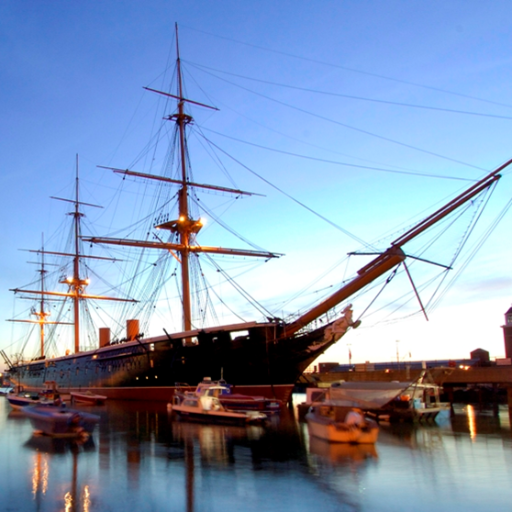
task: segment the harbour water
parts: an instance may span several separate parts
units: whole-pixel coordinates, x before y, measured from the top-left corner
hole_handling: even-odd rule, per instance
[[[86,410],[101,415],[101,421],[91,438],[83,444],[33,435],[30,423],[21,413],[12,411],[5,398],[0,398],[0,510],[25,512],[154,511],[218,512],[265,511],[327,512],[333,511],[384,512],[410,511],[423,512],[508,510],[512,501],[512,437],[508,408],[480,411],[474,406],[455,407],[455,415],[428,426],[382,425],[379,439],[375,447],[332,445],[308,437],[306,425],[298,421],[293,411],[286,411],[264,428],[215,426],[173,421],[163,403],[110,402],[102,406],[83,406]],[[303,397],[296,395],[293,402],[299,403]]]

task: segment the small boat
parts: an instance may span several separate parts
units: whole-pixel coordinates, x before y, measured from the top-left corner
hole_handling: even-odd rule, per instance
[[[57,437],[78,437],[90,434],[94,429],[95,425],[99,422],[100,417],[96,415],[59,406],[50,406],[33,405],[23,408],[22,413],[29,418],[35,431],[38,431],[45,435]]]
[[[107,399],[107,397],[103,395],[95,394],[89,391],[84,392],[70,392],[71,402],[73,403],[77,402],[80,403],[84,403],[93,405],[97,405],[104,404]]]
[[[198,396],[193,393],[188,393],[184,394],[175,394],[173,398],[173,403],[168,405],[168,409],[179,417],[185,419],[203,421],[213,423],[244,424],[264,423],[267,419],[267,415],[258,411],[235,411],[225,408],[217,396]]]
[[[382,381],[341,381],[332,383],[328,393],[332,400],[352,400],[356,401],[367,409],[371,408],[373,409],[383,407],[402,393],[413,383],[409,381],[405,382],[393,381],[388,382]]]
[[[373,420],[364,417],[361,410],[348,405],[340,405],[335,402],[324,401],[312,405],[305,418],[306,419],[310,436],[316,437],[330,442],[337,443],[374,444],[377,440],[379,429],[378,423]]]
[[[53,399],[50,401],[45,398],[43,398],[37,393],[25,393],[11,393],[6,396],[8,401],[12,408],[17,409],[21,409],[31,405],[39,404],[43,404],[54,405]]]
[[[424,422],[434,421],[439,414],[444,415],[450,411],[450,404],[439,401],[441,387],[435,383],[431,371],[424,370],[415,381],[400,382],[396,381],[388,382],[373,381],[359,382],[333,382],[328,392],[330,400],[355,400],[367,415],[378,420]]]
[[[22,409],[30,405],[55,406],[53,405],[59,406],[62,402],[61,397],[56,387],[55,382],[51,381],[45,383],[45,389],[39,392],[26,392],[20,387],[17,392],[12,392],[7,394],[6,397],[10,405],[15,409]]]
[[[210,377],[206,377],[199,383],[194,392],[195,396],[206,396],[217,397],[222,405],[227,409],[234,411],[257,411],[267,413],[274,413],[279,412],[284,405],[282,401],[261,396],[257,396],[233,393],[233,386],[229,384],[222,379],[218,381],[212,381]]]

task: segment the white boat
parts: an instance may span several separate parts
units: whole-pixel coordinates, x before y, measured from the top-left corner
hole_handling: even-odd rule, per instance
[[[341,382],[333,382],[329,390],[329,395],[332,400],[350,400],[357,401],[363,408],[377,408],[382,407],[403,393],[408,387],[412,385],[411,381],[406,382],[390,381],[392,382],[369,381],[355,381]]]
[[[315,437],[334,443],[374,444],[377,440],[379,431],[379,426],[374,420],[366,418],[357,410],[353,407],[348,405],[340,405],[334,402],[325,401],[313,404],[305,418],[307,422],[309,435]],[[351,420],[352,416],[356,417],[357,414],[357,421]]]
[[[384,419],[392,421],[432,421],[441,413],[448,413],[451,405],[440,401],[440,393],[441,387],[435,383],[430,372],[425,369],[415,381],[400,382],[396,381],[388,382],[373,381],[355,382],[334,382],[328,390],[328,395],[331,400],[351,400],[357,402],[366,414],[377,419]]]
[[[267,415],[261,412],[255,411],[235,411],[225,408],[221,403],[218,397],[212,396],[198,396],[194,394],[186,393],[188,394],[175,394],[173,398],[173,403],[168,405],[169,410],[181,418],[185,419],[196,420],[214,423],[216,422],[234,424],[245,424],[262,423],[267,420]]]
[[[262,396],[257,396],[235,393],[233,391],[233,386],[222,379],[218,381],[214,381],[209,377],[205,377],[198,385],[194,392],[184,392],[198,396],[206,396],[217,397],[222,405],[228,410],[237,411],[257,411],[267,413],[274,413],[279,412],[285,403],[275,398],[273,399]],[[180,394],[179,390],[175,393]]]
[[[23,408],[22,413],[29,418],[35,431],[38,431],[46,435],[57,437],[78,437],[92,433],[96,424],[101,420],[99,416],[92,414],[74,410],[59,406],[46,406],[34,405]]]

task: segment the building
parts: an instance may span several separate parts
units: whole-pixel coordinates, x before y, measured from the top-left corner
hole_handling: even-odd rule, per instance
[[[512,358],[512,307],[510,307],[505,314],[505,324],[506,325],[502,326],[504,335],[505,353],[505,358]]]

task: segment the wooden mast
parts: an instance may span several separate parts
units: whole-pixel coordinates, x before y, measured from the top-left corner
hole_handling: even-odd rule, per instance
[[[82,279],[80,273],[80,259],[89,258],[102,260],[117,261],[112,258],[105,258],[94,256],[85,256],[80,253],[80,244],[81,232],[80,219],[85,215],[79,211],[80,205],[102,208],[101,206],[79,202],[79,158],[77,153],[76,158],[76,173],[75,196],[74,200],[57,197],[51,198],[75,204],[74,210],[67,215],[73,216],[74,249],[72,253],[45,251],[43,246],[42,251],[29,251],[33,252],[40,252],[43,259],[41,285],[41,290],[11,289],[15,294],[19,292],[41,296],[39,312],[34,313],[38,318],[37,322],[41,325],[41,357],[44,357],[44,324],[51,324],[74,325],[74,352],[78,353],[80,349],[80,301],[84,299],[92,299],[127,302],[138,302],[134,300],[95,295],[85,294],[84,290],[89,283],[89,279]],[[73,274],[60,282],[69,286],[68,292],[61,292],[45,291],[44,286],[44,257],[45,253],[73,258]],[[47,321],[46,317],[50,314],[44,312],[44,296],[70,298],[73,302],[73,322],[55,322]],[[20,322],[32,322],[25,320],[10,320]]]
[[[181,169],[182,184],[179,193],[179,219],[186,228],[179,230],[181,250],[180,248],[181,264],[182,299],[183,307],[183,326],[185,331],[191,330],[192,323],[191,318],[190,284],[189,273],[189,252],[190,232],[188,228],[191,220],[189,216],[188,197],[185,138],[185,125],[191,121],[191,117],[184,113],[184,105],[182,85],[181,64],[180,60],[178,34],[178,27],[176,23],[177,78],[178,76],[178,114],[174,116],[179,130]]]
[[[80,254],[79,247],[80,225],[80,219],[83,214],[79,210],[79,172],[78,153],[76,156],[76,183],[75,196],[74,223],[75,247],[73,263],[73,282],[71,286],[73,291],[74,321],[74,350],[77,354],[80,350],[80,295],[83,290],[83,287],[89,282],[80,280]]]
[[[40,321],[40,356],[41,358],[45,357],[45,321],[49,313],[45,311],[45,294],[44,296],[45,287],[44,278],[46,271],[44,267],[44,251],[41,257],[41,267],[40,271],[41,277],[41,290],[40,307],[39,312],[34,313]],[[43,241],[43,250],[44,248],[44,239]]]
[[[454,199],[419,223],[403,235],[392,242],[388,249],[358,271],[355,278],[315,307],[305,313],[293,322],[285,326],[283,336],[291,336],[311,322],[324,314],[338,304],[345,300],[388,271],[397,266],[406,259],[406,255],[402,249],[403,245],[417,236],[484,190],[500,179],[499,173],[512,163],[511,159],[487,175]]]
[[[36,323],[39,325],[40,351],[40,358],[42,359],[46,357],[46,336],[45,325],[71,325],[73,323],[56,321],[49,321],[48,317],[52,314],[48,311],[46,311],[46,302],[45,298],[47,295],[51,295],[51,292],[47,292],[45,288],[45,276],[47,272],[45,265],[44,255],[48,253],[44,250],[44,235],[42,238],[42,249],[39,251],[29,251],[32,252],[37,252],[41,254],[41,264],[39,272],[41,276],[40,281],[40,290],[36,290],[32,291],[28,290],[22,290],[25,293],[40,295],[39,305],[39,309],[31,308],[31,314],[36,317],[36,320],[20,319],[10,319],[7,321],[23,323]],[[13,290],[15,292],[21,290]]]
[[[184,111],[185,102],[214,110],[219,109],[184,97],[178,37],[178,27],[176,23],[177,79],[178,87],[177,95],[172,94],[147,87],[144,89],[178,100],[176,113],[165,118],[175,122],[178,128],[180,169],[180,179],[176,179],[123,169],[100,166],[121,174],[170,183],[178,184],[180,188],[178,192],[178,219],[160,223],[154,228],[168,230],[179,235],[179,243],[156,241],[121,239],[106,237],[82,237],[85,242],[167,250],[177,259],[181,266],[182,320],[184,332],[192,330],[192,316],[189,263],[191,254],[208,253],[269,258],[279,257],[280,254],[264,251],[199,246],[195,242],[195,236],[201,229],[203,225],[201,219],[193,219],[190,215],[188,197],[190,188],[200,188],[239,195],[259,195],[236,189],[213,185],[196,183],[189,181],[186,140],[186,125],[192,122],[193,118]]]

